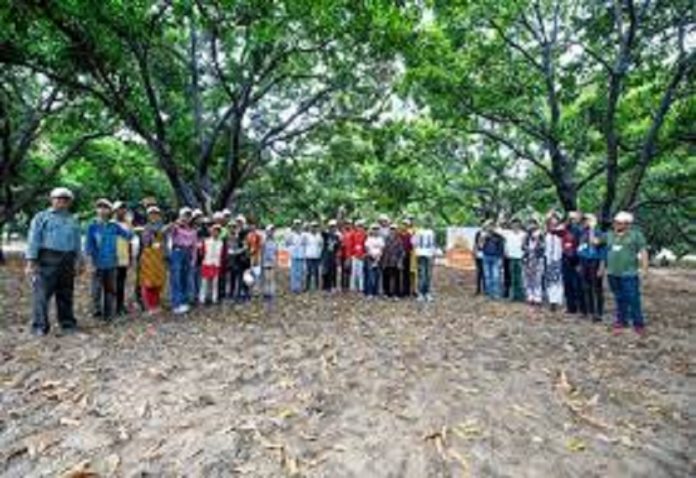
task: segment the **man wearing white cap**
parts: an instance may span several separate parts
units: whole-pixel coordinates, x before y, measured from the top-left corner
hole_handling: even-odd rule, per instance
[[[615,215],[612,231],[607,234],[607,263],[606,267],[610,286],[615,299],[616,307],[616,321],[614,327],[614,333],[619,333],[631,323],[639,336],[644,334],[644,320],[642,312],[639,270],[645,275],[648,270],[648,257],[646,240],[642,233],[632,227],[633,214],[623,211]]]
[[[303,289],[303,281],[305,273],[305,257],[306,237],[301,228],[301,221],[298,219],[294,219],[291,230],[285,238],[285,247],[288,249],[290,257],[290,290],[294,293],[300,293]]]
[[[132,237],[132,232],[124,228],[117,223],[111,220],[112,216],[113,206],[109,200],[103,198],[96,201],[96,218],[88,227],[86,235],[85,252],[91,259],[92,266],[91,289],[93,308],[93,316],[102,318],[109,321],[113,315],[116,296],[116,273],[118,264],[117,243],[118,238],[123,238],[129,241]]]
[[[50,193],[51,207],[39,213],[32,219],[29,232],[27,248],[25,253],[26,265],[26,273],[32,284],[33,306],[31,330],[34,335],[41,336],[46,335],[50,329],[48,315],[50,300],[55,294],[56,300],[58,321],[63,331],[69,333],[76,329],[76,321],[73,308],[74,281],[77,266],[80,262],[81,241],[79,224],[69,211],[73,198],[73,193],[65,188],[56,188]]]
[[[319,229],[319,223],[315,221],[310,224],[310,230],[306,233],[305,238],[306,275],[306,290],[319,289],[319,273],[323,244],[323,237]]]

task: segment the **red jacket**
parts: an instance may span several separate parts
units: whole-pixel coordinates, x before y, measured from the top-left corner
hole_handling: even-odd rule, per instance
[[[352,257],[352,253],[354,236],[355,231],[351,228],[347,228],[342,231],[340,254],[342,259],[347,259]]]
[[[366,250],[365,249],[365,243],[367,236],[366,230],[360,229],[356,229],[352,232],[351,245],[351,251],[350,256],[355,258],[362,259],[364,258]]]

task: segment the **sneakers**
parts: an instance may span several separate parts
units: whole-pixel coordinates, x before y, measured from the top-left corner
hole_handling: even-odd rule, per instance
[[[625,327],[625,326],[619,323],[615,323],[612,328],[612,334],[616,336],[619,335],[621,335]]]
[[[419,294],[417,297],[417,302],[423,302],[425,301],[425,297],[423,295]]]
[[[173,313],[177,315],[179,315],[187,313],[190,309],[188,305],[182,305],[177,307],[176,306],[173,310]]]
[[[645,327],[643,326],[635,326],[634,329],[635,333],[640,337],[645,337],[646,333]]]
[[[428,302],[433,302],[434,300],[433,296],[431,294],[427,294],[425,297],[425,300]]]

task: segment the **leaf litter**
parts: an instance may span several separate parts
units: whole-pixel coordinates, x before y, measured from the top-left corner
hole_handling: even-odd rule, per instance
[[[649,476],[688,476],[694,469],[696,390],[692,357],[696,356],[696,272],[658,270],[648,279],[646,305],[650,334],[642,340],[629,333],[614,338],[608,328],[559,314],[531,313],[524,305],[490,302],[472,294],[472,275],[444,269],[436,271],[436,303],[420,305],[410,301],[389,302],[339,294],[282,295],[270,309],[261,305],[208,307],[184,317],[128,317],[108,326],[88,319],[80,320],[83,331],[78,337],[48,337],[39,341],[26,334],[27,296],[8,307],[9,292],[20,286],[20,272],[0,267],[0,297],[4,322],[0,332],[0,475],[14,477],[45,475],[66,477],[160,475],[206,476],[219,469],[254,476],[450,476],[594,474],[600,468],[607,475],[629,475],[637,469]],[[78,317],[88,317],[87,283],[78,284]]]

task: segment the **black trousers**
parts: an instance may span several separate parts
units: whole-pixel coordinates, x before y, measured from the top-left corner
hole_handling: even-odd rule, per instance
[[[563,256],[562,261],[562,274],[564,290],[566,302],[566,309],[568,313],[573,314],[580,312],[586,315],[586,309],[583,295],[583,291],[579,268],[579,259],[575,256]]]
[[[383,282],[384,294],[388,297],[394,297],[398,295],[399,287],[399,283],[400,271],[398,267],[391,266],[383,268]]]
[[[483,263],[483,259],[479,257],[475,258],[476,274],[476,294],[481,294],[485,289],[485,283]]]
[[[343,258],[341,266],[341,287],[343,291],[347,291],[350,289],[351,267],[351,258]]]
[[[76,327],[73,304],[76,254],[43,249],[39,253],[37,274],[32,279],[33,309],[31,325],[33,329],[48,332],[50,328],[50,324],[48,315],[50,302],[54,295],[56,299],[58,321],[62,329],[68,329]]]
[[[402,262],[402,266],[399,272],[400,278],[399,290],[398,295],[401,297],[409,297],[411,294],[411,275],[410,271],[411,255],[407,253],[404,258]]]
[[[512,283],[511,274],[511,268],[510,266],[511,262],[509,258],[505,257],[503,259],[503,297],[506,298],[510,297],[511,281]]]
[[[128,267],[118,267],[116,273],[116,314],[122,314],[126,313],[125,298],[125,288],[127,277]]]
[[[604,308],[603,283],[603,278],[597,274],[600,267],[600,261],[596,259],[581,259],[580,264],[580,271],[585,311],[586,314],[590,315],[594,318],[599,319],[603,316]]]
[[[335,260],[327,260],[323,262],[324,269],[322,275],[322,286],[323,290],[329,291],[335,289],[337,285],[337,264]]]

